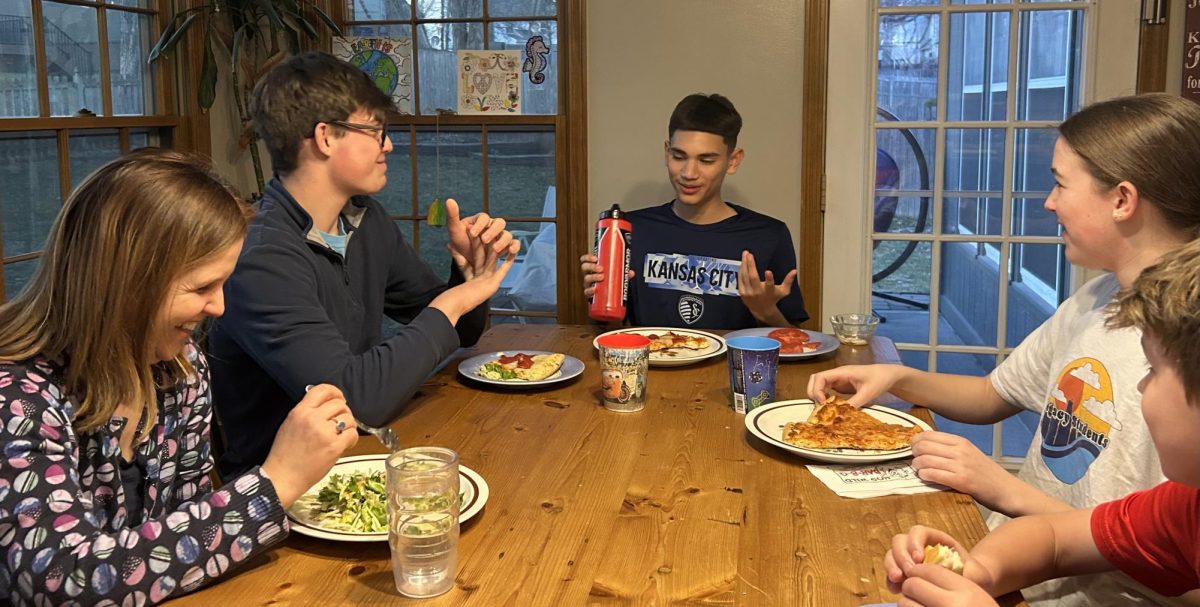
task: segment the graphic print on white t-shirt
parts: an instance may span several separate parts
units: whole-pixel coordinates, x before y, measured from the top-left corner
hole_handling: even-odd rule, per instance
[[[1042,456],[1047,467],[1062,483],[1073,484],[1084,476],[1090,466],[1108,445],[1111,430],[1120,428],[1115,409],[1112,383],[1109,372],[1099,360],[1085,357],[1073,360],[1064,367],[1048,397],[1040,422]]]
[[[738,296],[737,279],[741,261],[706,256],[660,253],[646,253],[642,277],[645,284],[650,288],[676,290],[694,294],[721,295]]]

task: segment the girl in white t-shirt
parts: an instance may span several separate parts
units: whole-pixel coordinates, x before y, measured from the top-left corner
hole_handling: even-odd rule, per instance
[[[1040,413],[1040,423],[1022,469],[1015,477],[963,437],[940,432],[923,432],[913,440],[913,465],[921,478],[969,494],[986,507],[1009,516],[1054,512],[1110,501],[1164,480],[1141,414],[1136,386],[1147,366],[1136,330],[1106,330],[1104,308],[1115,294],[1161,256],[1200,235],[1200,105],[1163,93],[1111,99],[1085,108],[1061,124],[1050,168],[1057,182],[1044,207],[1058,217],[1068,260],[1076,266],[1110,272],[1084,285],[987,377],[931,373],[896,365],[845,366],[816,374],[809,381],[808,394],[816,400],[828,389],[853,393],[849,403],[861,407],[886,392],[960,422],[990,425],[1028,409]],[[1077,578],[1026,591],[1026,597],[1062,605],[1125,605],[1166,600],[1114,576],[1104,580]]]

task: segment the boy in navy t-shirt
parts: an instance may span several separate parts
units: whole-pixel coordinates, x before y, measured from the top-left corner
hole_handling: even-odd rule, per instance
[[[630,284],[627,320],[631,325],[730,329],[797,324],[809,318],[796,279],[796,261],[789,230],[783,222],[723,200],[721,189],[725,176],[737,172],[745,152],[735,144],[743,121],[730,101],[719,94],[685,96],[672,113],[664,146],[665,162],[676,197],[668,203],[627,213],[633,227]],[[586,296],[591,297],[603,271],[593,254],[581,257]]]

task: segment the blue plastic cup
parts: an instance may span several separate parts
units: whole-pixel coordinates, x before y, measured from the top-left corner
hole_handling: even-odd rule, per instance
[[[737,413],[747,413],[760,406],[774,401],[776,394],[776,379],[781,343],[777,340],[765,337],[748,336],[731,338],[727,342],[727,349],[731,388],[731,405]]]

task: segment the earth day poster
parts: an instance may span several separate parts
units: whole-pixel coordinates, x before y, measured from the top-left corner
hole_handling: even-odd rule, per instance
[[[349,36],[342,38],[335,38],[333,42],[333,54],[361,69],[370,76],[381,91],[390,96],[398,113],[412,115],[412,38],[372,36]]]

